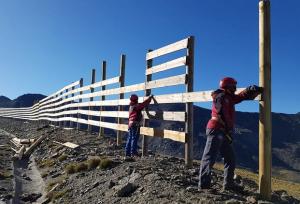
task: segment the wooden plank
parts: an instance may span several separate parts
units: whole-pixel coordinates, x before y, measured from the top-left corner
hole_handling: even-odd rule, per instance
[[[166,130],[155,128],[141,127],[140,133],[144,135],[151,136],[159,137],[169,139],[176,141],[183,142],[185,142],[185,133],[183,132],[168,130]]]
[[[99,111],[79,110],[67,110],[62,112],[54,113],[44,113],[39,116],[42,117],[46,116],[53,117],[64,115],[78,114],[95,116],[100,117],[109,117],[124,118],[128,118],[128,111]],[[146,111],[143,111],[144,118],[146,119],[159,120],[180,121],[185,121],[185,112],[181,112],[163,111],[148,111],[146,114]]]
[[[146,89],[150,89],[164,87],[173,86],[183,84],[187,83],[186,82],[187,75],[186,74],[182,74],[182,75],[175,76],[162,79],[151,81],[147,82],[145,87]]]
[[[213,90],[209,90],[211,91],[203,91],[188,93],[169,94],[161,95],[156,95],[155,98],[159,104],[168,103],[175,103],[196,102],[205,102],[212,101],[212,99],[211,94]],[[129,99],[123,99],[119,100],[118,99],[114,100],[100,101],[86,102],[70,104],[58,107],[45,110],[42,110],[41,113],[54,111],[58,111],[67,108],[81,107],[90,106],[109,106],[124,105],[128,105],[129,103]],[[237,88],[237,93],[241,92],[245,88],[239,88],[238,90]],[[144,97],[139,97],[140,102],[141,101],[145,99]],[[260,97],[256,97],[255,100],[260,100]],[[55,104],[52,106],[61,105],[59,104]]]
[[[36,147],[49,135],[46,134],[41,136],[25,151],[24,156],[29,156]]]
[[[179,41],[155,50],[147,53],[146,58],[146,60],[149,60],[163,55],[167,54],[183,49],[187,48],[188,43],[188,39],[184,39]]]
[[[157,128],[143,127],[141,127],[141,134],[158,137],[164,138],[171,139],[175,141],[184,142],[185,140],[185,133],[183,132],[169,130],[165,130]],[[98,121],[88,121],[84,120],[86,121],[80,121],[86,124],[88,123],[97,126],[99,126],[107,128],[116,130],[127,131],[128,129],[128,125],[114,123],[104,122],[100,122],[100,125]]]
[[[73,86],[79,85],[80,81],[75,81],[77,82],[74,82],[64,87],[58,91],[45,98],[39,101],[41,102],[41,103],[45,101],[51,99],[49,98],[53,97],[66,89],[68,89],[72,87]]]
[[[146,75],[147,75],[159,72],[164,71],[175,68],[186,65],[186,56],[182,57],[180,57],[176,59],[160,64],[152,67],[148,69],[146,69]]]
[[[79,145],[69,142],[62,143],[57,141],[53,141],[54,143],[62,145],[70,148],[75,149],[79,147]]]

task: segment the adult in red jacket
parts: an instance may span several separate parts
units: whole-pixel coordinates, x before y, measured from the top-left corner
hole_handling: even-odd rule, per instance
[[[211,118],[208,122],[206,129],[207,140],[203,154],[200,168],[199,179],[199,189],[207,189],[211,187],[211,169],[213,166],[219,153],[224,159],[224,175],[223,190],[241,190],[244,188],[234,183],[235,157],[232,145],[232,136],[235,119],[235,104],[239,103],[244,100],[253,100],[256,96],[262,92],[262,88],[254,85],[248,87],[243,91],[238,94],[235,94],[237,81],[234,78],[226,77],[220,81],[220,88],[212,93],[213,102],[212,107]]]
[[[139,138],[140,132],[140,128],[142,120],[142,115],[141,111],[147,106],[148,106],[151,101],[153,97],[153,95],[152,95],[142,103],[140,105],[138,102],[138,96],[134,94],[132,94],[130,98],[129,116],[128,131],[127,144],[126,142],[125,153],[126,157],[129,157],[138,155],[137,144]]]

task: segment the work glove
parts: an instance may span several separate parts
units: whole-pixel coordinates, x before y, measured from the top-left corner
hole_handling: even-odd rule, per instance
[[[252,86],[249,86],[245,89],[250,92],[255,92],[259,94],[263,92],[263,88],[255,85],[250,85]]]
[[[248,99],[254,100],[253,99],[255,98],[260,94],[263,92],[263,88],[255,85],[250,85],[252,86],[248,86],[246,89],[247,95],[248,95]]]

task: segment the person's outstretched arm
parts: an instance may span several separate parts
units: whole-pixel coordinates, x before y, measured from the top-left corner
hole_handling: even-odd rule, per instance
[[[242,102],[244,100],[252,100],[256,98],[257,96],[263,92],[263,88],[261,87],[259,87],[255,85],[250,85],[252,86],[249,86],[244,90],[238,94],[234,96],[234,103],[236,104]]]

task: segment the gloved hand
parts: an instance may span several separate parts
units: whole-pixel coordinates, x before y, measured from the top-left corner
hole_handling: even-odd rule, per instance
[[[263,92],[263,88],[261,87],[259,87],[255,85],[250,85],[252,86],[248,86],[246,89],[247,94],[248,96],[247,98],[251,100],[255,99],[257,96]]]
[[[245,89],[248,91],[252,92],[253,93],[254,92],[259,94],[263,92],[263,88],[255,85],[250,85],[252,86],[249,86]]]

